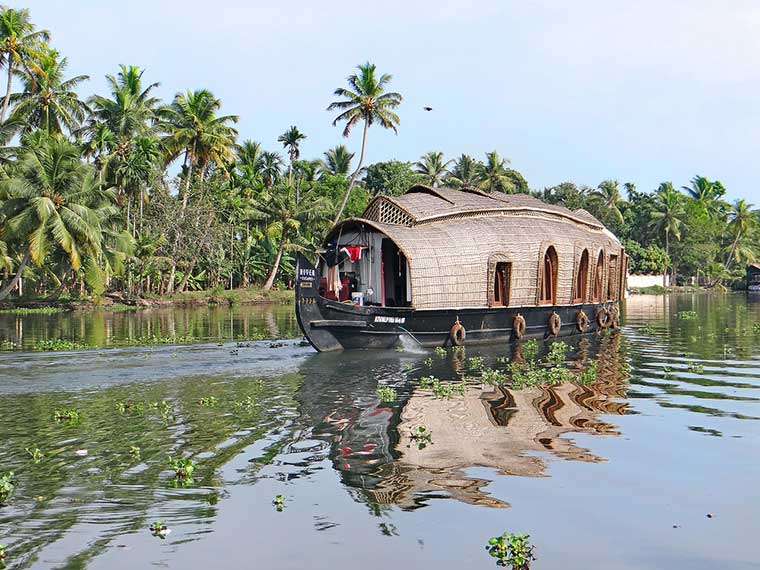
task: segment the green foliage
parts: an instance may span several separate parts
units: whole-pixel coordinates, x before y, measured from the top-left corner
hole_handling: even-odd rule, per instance
[[[150,525],[149,529],[152,535],[159,538],[164,539],[171,531],[163,520],[157,520]]]
[[[539,345],[537,339],[530,339],[522,344],[522,352],[524,357],[527,362],[532,362],[536,360],[538,353],[539,349]]]
[[[486,549],[491,557],[496,558],[496,562],[497,566],[505,567],[508,566],[515,570],[528,570],[531,562],[536,558],[533,553],[534,547],[530,544],[529,535],[522,533],[513,534],[511,533],[505,533],[489,539]]]
[[[35,447],[33,448],[25,448],[25,450],[30,457],[33,463],[39,463],[45,457],[43,452],[39,448]]]
[[[78,410],[71,408],[67,409],[56,409],[54,412],[54,420],[59,423],[65,423],[71,425],[76,424],[80,422],[82,418],[81,414]]]
[[[46,340],[38,340],[33,346],[33,350],[38,351],[62,351],[85,350],[91,348],[86,343],[64,339],[50,339]]]
[[[169,466],[175,473],[177,479],[187,482],[192,482],[192,475],[197,466],[190,458],[175,458],[168,455],[167,460]]]
[[[468,370],[475,371],[482,370],[484,366],[484,361],[483,357],[471,357],[467,359],[466,365]]]
[[[396,196],[404,193],[412,186],[422,182],[422,177],[414,172],[410,162],[404,162],[393,160],[391,161],[374,163],[368,167],[363,182],[365,187],[369,192],[373,196],[384,194]]]
[[[421,450],[432,444],[432,433],[424,426],[418,426],[417,428],[412,430],[410,434],[410,440],[417,444],[418,449]]]
[[[203,397],[198,400],[198,404],[205,407],[213,407],[218,405],[219,401],[215,396],[206,396],[208,397]]]
[[[389,403],[394,402],[397,398],[397,393],[396,389],[391,387],[385,386],[381,386],[377,388],[376,393],[381,403]]]
[[[638,332],[645,335],[652,335],[656,334],[656,330],[652,325],[646,324],[648,325],[643,326],[638,329]]]
[[[679,311],[676,316],[680,320],[695,320],[698,318],[698,314],[694,311]]]
[[[495,386],[502,386],[507,382],[508,378],[507,374],[501,371],[494,369],[488,368],[484,368],[481,373],[481,379],[484,384]]]
[[[448,353],[447,349],[443,347],[435,347],[434,351],[436,355],[440,356],[441,357],[445,357]]]
[[[693,362],[689,362],[687,366],[687,370],[691,373],[698,374],[702,374],[704,371],[704,367],[702,364]]]
[[[5,552],[8,546],[7,544],[0,544],[0,561],[2,561],[6,559],[6,552]]]
[[[276,495],[272,502],[277,512],[282,512],[284,505],[285,500],[283,495],[279,494],[277,495]]]
[[[650,244],[646,247],[644,247],[634,240],[629,239],[624,241],[624,245],[626,252],[629,257],[629,272],[634,275],[647,274],[661,274],[665,272],[671,264],[670,258],[663,248],[656,244]]]
[[[34,315],[39,314],[48,315],[60,313],[66,311],[66,309],[58,307],[34,307],[30,308],[24,307],[16,307],[18,308],[4,309],[0,309],[0,314],[23,315]]]
[[[0,474],[0,505],[6,504],[15,491],[14,472],[7,472]]]
[[[598,376],[599,368],[599,361],[593,361],[588,363],[585,369],[581,372],[580,379],[580,383],[584,385],[589,385],[593,383],[597,380]]]
[[[757,323],[753,323],[752,328],[753,333],[756,334],[760,334],[760,322],[755,322]]]

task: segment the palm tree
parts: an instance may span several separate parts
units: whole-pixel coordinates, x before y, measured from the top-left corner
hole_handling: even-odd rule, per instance
[[[512,193],[515,189],[507,172],[506,165],[510,163],[509,159],[501,159],[497,151],[486,153],[486,162],[477,165],[477,170],[479,182],[479,187],[486,192],[501,191],[507,193]]]
[[[636,193],[636,184],[632,182],[625,182],[623,185],[624,190],[626,191],[626,195],[628,200],[632,200]]]
[[[672,235],[676,240],[680,240],[681,234],[682,218],[684,214],[682,202],[682,195],[676,190],[671,182],[661,183],[655,195],[655,210],[652,212],[650,225],[659,233],[664,233],[665,239],[665,254],[669,256],[669,250],[670,236]],[[671,275],[674,273],[672,260],[671,262]]]
[[[682,187],[694,200],[700,212],[708,218],[715,219],[720,212],[723,206],[721,199],[725,193],[725,189],[719,181],[711,181],[705,177],[697,175],[691,181],[691,185]]]
[[[264,290],[270,290],[274,283],[285,249],[291,248],[303,225],[312,222],[320,221],[326,217],[330,204],[326,197],[316,195],[313,187],[306,190],[300,200],[296,199],[295,189],[289,185],[279,185],[266,194],[257,206],[268,221],[266,231],[269,238],[278,241],[278,249],[273,263],[264,284]]]
[[[90,78],[86,75],[80,75],[65,80],[63,76],[67,63],[67,58],[59,58],[57,50],[48,50],[38,58],[39,71],[32,71],[33,76],[24,76],[24,87],[23,92],[12,94],[10,100],[14,107],[9,119],[10,123],[23,133],[37,129],[41,129],[51,134],[63,132],[64,128],[71,133],[76,131],[89,111],[88,106],[80,100],[76,92],[77,85]]]
[[[725,266],[729,270],[742,240],[753,233],[758,228],[758,212],[751,209],[753,205],[748,203],[743,199],[739,199],[730,207],[728,216],[729,220],[728,227],[730,234],[734,237]]]
[[[424,177],[424,181],[431,187],[436,187],[440,185],[448,173],[448,166],[454,160],[443,161],[443,152],[433,151],[423,155],[422,159],[414,164],[414,171]]]
[[[264,182],[265,188],[269,189],[278,181],[281,174],[282,164],[282,157],[276,152],[265,151],[261,154],[260,167],[260,172]]]
[[[592,201],[596,201],[600,206],[603,212],[603,217],[607,220],[613,218],[622,223],[624,220],[622,213],[619,208],[622,202],[622,198],[620,193],[619,182],[615,180],[605,180],[599,184],[597,188],[589,194]]]
[[[377,78],[375,65],[368,62],[357,67],[359,74],[353,74],[347,78],[350,89],[338,88],[334,91],[334,95],[345,98],[334,102],[328,106],[327,111],[338,110],[342,112],[333,120],[333,127],[344,120],[346,124],[343,133],[343,137],[348,137],[353,126],[363,120],[364,126],[360,158],[356,169],[352,175],[334,220],[334,224],[339,221],[364,162],[368,129],[376,122],[386,129],[391,129],[397,133],[397,128],[400,123],[399,117],[393,110],[401,104],[403,97],[398,93],[385,91],[392,78],[391,74],[384,74]]]
[[[250,169],[255,172],[260,166],[261,143],[247,139],[238,145],[236,149],[236,166],[241,169],[246,168]]]
[[[45,30],[35,30],[35,25],[31,22],[28,8],[18,10],[5,7],[0,7],[0,65],[7,65],[7,87],[0,114],[0,122],[4,121],[8,111],[12,89],[12,82],[14,74],[20,70],[24,70],[29,77],[33,77],[34,64],[32,59],[39,55],[44,45],[49,39],[49,32]]]
[[[355,154],[348,151],[347,147],[343,145],[338,145],[324,153],[325,158],[322,162],[321,168],[321,172],[330,174],[336,176],[347,176],[350,170],[350,164]]]
[[[203,181],[205,167],[211,162],[223,169],[234,162],[235,156],[233,151],[237,131],[229,124],[238,122],[238,116],[232,115],[216,116],[222,104],[211,92],[203,89],[192,92],[178,93],[171,104],[158,110],[159,119],[158,130],[166,134],[162,139],[167,165],[184,154],[183,168],[186,179],[183,195],[181,214],[185,213],[193,171],[197,166]]]
[[[283,148],[287,149],[288,151],[290,162],[288,169],[288,176],[289,184],[292,184],[292,171],[294,161],[300,159],[300,142],[306,138],[306,135],[300,132],[296,126],[291,126],[286,132],[279,136],[277,140],[283,144]]]
[[[451,168],[446,178],[446,183],[454,188],[476,187],[479,181],[478,172],[478,167],[479,163],[469,155],[463,154],[454,162],[453,168]]]
[[[14,175],[0,183],[0,196],[3,200],[2,212],[9,241],[17,243],[24,253],[15,276],[0,292],[0,299],[4,299],[17,284],[24,270],[30,261],[40,267],[52,251],[61,250],[65,253],[73,270],[78,272],[84,265],[87,282],[93,283],[100,280],[101,274],[98,264],[102,249],[101,221],[117,212],[108,202],[108,194],[100,191],[92,167],[81,161],[79,148],[60,135],[48,136],[41,130],[23,140],[18,153],[18,165]]]

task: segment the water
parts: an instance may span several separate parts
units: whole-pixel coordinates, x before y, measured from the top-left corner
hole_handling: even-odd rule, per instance
[[[625,325],[621,333],[575,341],[570,362],[593,357],[600,362],[599,380],[589,387],[574,384],[514,391],[482,387],[477,380],[466,381],[464,394],[441,400],[419,385],[419,377],[434,375],[459,387],[472,357],[481,356],[489,367],[505,367],[496,359],[507,354],[505,347],[467,348],[465,354],[365,352],[318,354],[298,341],[229,343],[232,329],[197,325],[210,342],[179,346],[133,347],[59,353],[12,352],[0,354],[0,470],[14,470],[18,487],[9,505],[0,509],[0,543],[8,543],[8,568],[143,568],[155,565],[173,568],[493,568],[494,562],[483,549],[489,537],[506,532],[528,532],[537,551],[533,569],[645,568],[690,569],[757,568],[760,461],[760,350],[751,326],[760,320],[760,303],[739,295],[680,295],[667,297],[634,297],[627,302]],[[193,458],[198,466],[189,485],[175,478],[166,456]],[[78,423],[55,422],[54,410],[74,407],[82,414]],[[399,396],[392,405],[378,402],[377,386],[395,386]],[[422,448],[409,435],[421,424],[432,433],[432,444]],[[160,518],[172,531],[165,540],[152,536],[147,526]],[[284,312],[272,316],[277,327],[287,331],[290,317]],[[24,449],[39,448],[46,456],[36,464]],[[277,494],[285,496],[282,513],[271,503]],[[697,319],[678,318],[677,313],[694,310]]]

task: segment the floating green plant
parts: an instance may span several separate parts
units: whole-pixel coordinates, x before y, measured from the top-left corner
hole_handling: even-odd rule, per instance
[[[163,520],[159,520],[152,523],[149,528],[150,532],[155,536],[164,539],[171,531]]]
[[[448,383],[443,383],[436,379],[432,386],[432,391],[434,396],[439,399],[451,399],[454,392],[454,388]]]
[[[760,334],[760,322],[753,323],[752,330],[754,334]]]
[[[6,559],[6,554],[5,550],[7,549],[8,545],[6,544],[0,544],[0,568],[4,568],[5,566],[3,561]]]
[[[404,365],[403,370],[408,372],[413,370],[414,369],[414,365],[412,363],[408,363]]]
[[[66,309],[59,307],[16,307],[18,308],[4,309],[0,309],[0,314],[25,315],[31,315],[40,314],[47,315],[60,313],[66,311]]]
[[[35,447],[36,448],[26,448],[25,450],[35,464],[40,462],[44,458],[44,454],[39,448]]]
[[[647,324],[647,325],[643,326],[638,329],[638,332],[645,335],[653,335],[656,333],[656,329],[651,325]]]
[[[528,570],[531,562],[536,559],[533,553],[534,547],[530,544],[529,535],[522,533],[515,534],[505,533],[500,536],[489,538],[486,549],[492,557],[496,559],[497,566],[505,567],[508,566],[515,570]]]
[[[247,410],[253,408],[256,404],[255,400],[250,396],[246,396],[246,398],[234,402],[235,407],[245,409]]]
[[[393,387],[382,386],[377,388],[376,392],[377,396],[382,403],[387,403],[394,402],[397,397],[397,391]]]
[[[203,397],[198,400],[198,404],[202,406],[211,407],[216,406],[219,402],[218,398],[214,396],[206,396],[208,397]]]
[[[484,368],[481,373],[481,379],[484,384],[495,386],[501,386],[505,384],[507,380],[507,376],[504,372],[494,369],[488,368]]]
[[[78,410],[71,408],[73,409],[56,409],[54,412],[54,420],[60,423],[77,424],[81,419],[81,414]]]
[[[509,362],[509,358],[506,356],[500,356],[496,358],[496,362],[500,364],[506,364]]]
[[[432,368],[433,364],[433,360],[432,358],[428,358],[423,361],[424,365],[429,368]]]
[[[39,340],[31,347],[36,351],[60,351],[83,350],[91,348],[88,344],[76,341],[73,341],[65,339],[49,339],[47,340]]]
[[[527,362],[531,362],[535,361],[538,355],[539,349],[538,341],[536,339],[532,339],[527,341],[522,344],[522,353],[524,358]]]
[[[447,349],[439,346],[440,347],[435,347],[434,351],[437,356],[443,357],[447,355],[448,353]]]
[[[3,339],[4,340],[0,340],[0,350],[5,351],[17,350],[21,346],[14,342],[9,340]]]
[[[141,451],[140,447],[136,446],[130,446],[129,451],[130,455],[134,457],[135,458],[140,458],[141,452]]]
[[[7,472],[0,475],[0,504],[5,504],[10,498],[13,494],[15,490],[14,473],[12,472]]]
[[[279,494],[274,497],[274,498],[272,502],[278,512],[282,512],[282,511],[284,507],[284,496],[280,494]]]
[[[196,464],[191,459],[183,458],[173,458],[172,456],[168,456],[168,463],[171,469],[173,469],[177,478],[188,482],[192,481],[192,475],[196,468]]]
[[[484,367],[484,361],[483,357],[471,357],[467,359],[467,366],[468,370],[475,371],[482,370]]]
[[[430,388],[433,384],[440,381],[436,377],[431,375],[432,376],[424,376],[419,378],[420,387],[424,389]]]
[[[599,367],[599,361],[591,361],[581,373],[579,382],[584,385],[589,385],[596,381],[598,377]]]
[[[693,362],[689,362],[687,368],[688,372],[696,374],[702,374],[704,371],[704,367],[702,364]]]
[[[127,413],[137,415],[143,414],[144,404],[141,402],[118,402],[116,405],[116,409],[123,414]]]
[[[677,313],[677,318],[681,320],[695,320],[699,317],[696,311],[680,311],[678,312]]]
[[[419,426],[410,433],[410,440],[416,443],[419,451],[432,444],[432,433],[424,426]]]

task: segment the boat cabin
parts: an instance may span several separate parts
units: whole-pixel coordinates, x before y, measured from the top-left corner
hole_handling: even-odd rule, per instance
[[[485,193],[475,189],[453,190],[417,185],[401,196],[379,196],[373,199],[361,217],[348,219],[335,226],[327,237],[318,267],[319,293],[324,298],[367,306],[409,308],[415,309],[529,307],[601,303],[620,300],[625,285],[626,257],[620,241],[586,210],[571,211],[563,207],[547,204],[526,194]]]

